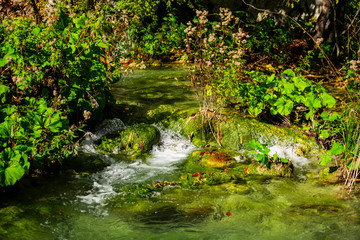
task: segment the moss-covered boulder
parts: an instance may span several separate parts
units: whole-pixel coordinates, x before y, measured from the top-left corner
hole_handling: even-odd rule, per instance
[[[197,172],[202,171],[211,170],[214,168],[219,170],[231,167],[235,165],[236,164],[236,160],[229,155],[229,154],[224,151],[204,150],[206,151],[196,151],[189,155],[185,165],[185,168],[187,172]]]
[[[136,157],[151,150],[153,145],[157,144],[160,140],[160,131],[154,126],[147,124],[136,124],[132,126],[121,131],[118,135],[106,136],[101,139],[98,147],[102,152],[107,153],[125,153],[131,156]]]
[[[176,127],[180,128],[182,134],[189,137],[194,145],[198,147],[220,147],[232,151],[238,151],[249,150],[248,143],[252,140],[256,140],[269,146],[277,145],[286,146],[293,146],[297,155],[312,159],[317,159],[317,157],[322,151],[315,141],[314,137],[305,136],[301,131],[294,127],[282,127],[262,122],[256,119],[248,117],[232,110],[228,110],[220,114],[213,111],[201,112],[194,113],[185,117],[180,118],[173,124],[168,127]]]
[[[283,177],[295,177],[295,173],[293,165],[290,161],[287,163],[280,162],[276,163],[270,163],[269,167],[266,166],[257,161],[254,161],[247,167],[244,170],[246,174],[253,174],[265,176],[276,177],[276,176]]]
[[[340,168],[335,166],[330,166],[332,167],[327,167],[323,168],[320,172],[313,172],[309,173],[306,175],[307,179],[309,182],[320,183],[328,184],[329,183],[336,184],[334,183],[339,183],[340,181],[343,177],[343,169]]]

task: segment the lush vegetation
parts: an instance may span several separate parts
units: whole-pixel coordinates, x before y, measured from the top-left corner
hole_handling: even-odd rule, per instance
[[[328,151],[318,162],[323,165],[331,163],[336,155],[336,163],[349,177],[359,166],[359,107],[360,73],[358,24],[360,1],[351,1],[347,3],[334,2],[333,7],[343,25],[333,24],[333,32],[315,39],[311,37],[318,28],[314,19],[296,19],[289,15],[271,11],[261,15],[263,21],[256,21],[256,17],[245,11],[233,11],[223,8],[217,9],[213,12],[206,1],[195,0],[117,1],[71,1],[63,0],[56,3],[44,1],[30,1],[22,6],[5,0],[1,6],[2,20],[0,34],[0,186],[12,185],[26,174],[37,172],[56,172],[62,160],[75,152],[85,123],[102,119],[104,110],[111,101],[110,86],[120,78],[121,70],[119,63],[181,60],[191,64],[189,81],[196,93],[203,124],[221,120],[222,108],[230,106],[251,116],[280,125],[294,126],[304,133],[315,137],[320,146]],[[305,76],[325,72],[324,80],[339,85],[345,89],[348,94],[337,101],[320,82],[311,80]],[[253,142],[251,146],[261,152],[256,159],[265,164],[279,157],[268,155],[268,149],[259,142]],[[294,9],[302,1],[284,1],[284,5]],[[218,130],[210,127],[214,137],[221,135]]]
[[[12,185],[26,173],[31,174],[36,171],[57,172],[60,161],[76,151],[75,145],[79,136],[78,131],[82,129],[85,123],[91,119],[101,119],[105,106],[111,99],[109,92],[110,84],[118,79],[119,73],[109,54],[115,36],[107,37],[110,33],[104,26],[111,27],[106,19],[106,5],[94,6],[94,10],[87,10],[86,5],[73,5],[70,9],[66,2],[61,2],[56,6],[44,5],[44,19],[41,23],[36,20],[36,16],[13,16],[4,20],[0,27],[0,69],[1,73],[0,88],[0,186]],[[45,16],[45,11],[49,11],[49,15]]]

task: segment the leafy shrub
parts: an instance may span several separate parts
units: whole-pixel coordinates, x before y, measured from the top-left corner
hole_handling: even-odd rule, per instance
[[[60,2],[58,6],[52,10],[55,15],[40,24],[34,24],[33,17],[15,17],[9,20],[4,20],[0,27],[0,35],[5,37],[0,39],[0,103],[0,186],[12,185],[26,173],[31,173],[36,169],[43,170],[47,172],[55,171],[61,160],[75,152],[74,145],[77,137],[76,132],[82,128],[84,123],[91,118],[101,119],[103,110],[106,104],[112,100],[109,88],[111,83],[120,77],[120,73],[114,70],[116,66],[112,63],[107,52],[111,50],[102,23],[106,23],[105,16],[91,11],[81,11],[81,5],[71,13],[67,10],[65,3]]]
[[[185,40],[187,51],[187,58],[193,61],[194,65],[190,70],[190,78],[191,84],[195,91],[201,109],[206,110],[218,109],[222,104],[222,93],[218,87],[227,88],[232,78],[232,74],[236,71],[242,63],[243,45],[246,41],[246,33],[242,29],[238,27],[239,19],[234,16],[228,9],[220,8],[219,21],[211,21],[209,20],[207,11],[197,11],[197,15],[193,22],[188,22],[188,27],[184,30],[187,36]]]

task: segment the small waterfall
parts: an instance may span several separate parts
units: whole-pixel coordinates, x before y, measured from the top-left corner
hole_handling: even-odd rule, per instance
[[[118,194],[116,191],[116,187],[124,186],[128,184],[145,182],[153,179],[157,180],[161,179],[163,175],[173,171],[178,168],[177,164],[185,159],[195,148],[188,139],[185,138],[178,133],[167,129],[160,129],[161,137],[160,142],[152,148],[150,157],[145,160],[131,160],[134,162],[125,161],[117,162],[113,159],[108,160],[113,163],[104,169],[104,170],[94,174],[90,177],[93,182],[92,188],[84,195],[78,196],[80,202],[90,205],[98,205],[102,206],[106,205],[106,200]],[[95,151],[93,144],[96,139],[98,139],[107,132],[111,132],[115,129],[106,125],[106,129],[101,128],[90,137],[88,142],[85,142],[86,147],[81,148],[85,151]],[[112,122],[115,128],[125,126],[116,121]]]
[[[283,146],[276,144],[276,145],[269,147],[270,151],[269,155],[274,155],[276,152],[280,158],[285,158],[289,160],[293,163],[295,170],[297,176],[301,178],[305,178],[304,173],[309,166],[311,162],[309,159],[301,156],[298,156],[295,152],[295,147],[291,146]]]

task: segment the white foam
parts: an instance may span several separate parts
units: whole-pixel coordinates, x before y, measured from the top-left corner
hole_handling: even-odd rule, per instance
[[[117,194],[114,189],[114,186],[118,186],[135,183],[140,183],[165,173],[173,171],[177,168],[177,164],[186,158],[195,148],[188,139],[184,138],[180,134],[170,130],[160,128],[161,136],[160,143],[153,147],[150,157],[144,161],[140,160],[136,160],[132,163],[124,162],[115,162],[106,168],[102,171],[92,175],[91,178],[94,182],[92,188],[88,191],[86,195],[78,196],[78,199],[83,203],[93,205],[93,204],[104,205],[107,199]]]

